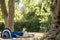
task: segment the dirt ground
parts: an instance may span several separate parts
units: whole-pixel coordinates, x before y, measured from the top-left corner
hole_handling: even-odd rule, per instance
[[[41,33],[33,32],[29,32],[29,34],[33,34],[35,36],[31,38],[16,38],[8,39],[4,39],[0,38],[0,40],[40,40],[40,38],[44,36],[45,33]]]

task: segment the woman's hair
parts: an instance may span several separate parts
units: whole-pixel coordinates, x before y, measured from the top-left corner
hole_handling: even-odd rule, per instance
[[[23,24],[23,28],[26,28],[26,24]]]

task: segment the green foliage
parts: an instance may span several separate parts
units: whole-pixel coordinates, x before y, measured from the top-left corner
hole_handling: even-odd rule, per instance
[[[51,11],[50,11],[50,4],[52,3],[50,2],[51,0],[42,0],[42,1],[38,0],[37,2],[35,0],[28,0],[28,1],[27,0],[20,0],[20,2],[22,2],[26,8],[25,8],[26,11],[22,14],[22,19],[19,19],[19,17],[17,17],[18,19],[16,21],[19,21],[24,23],[21,23],[22,25],[25,24],[26,27],[27,29],[27,31],[37,31],[38,30],[38,31],[48,31],[51,25]],[[19,10],[19,11],[21,11]],[[26,13],[24,14],[24,13]],[[21,18],[21,16],[20,17]],[[18,4],[19,5],[19,4]],[[20,12],[21,13],[21,12]],[[39,30],[38,29],[39,29]]]
[[[15,29],[14,27],[15,31],[21,31],[24,25],[25,25],[25,26],[27,29],[27,31],[32,31],[36,32],[43,31],[48,31],[50,29],[51,23],[51,13],[50,8],[51,4],[50,6],[51,2],[50,1],[52,0],[14,0],[16,1],[15,6],[15,15],[14,22],[15,20],[14,25]],[[0,17],[1,21],[3,18],[1,15]],[[8,4],[6,0],[6,6]],[[7,8],[8,10],[8,7]]]
[[[0,9],[0,22],[3,21],[3,15],[2,17],[1,7]]]
[[[20,21],[15,22],[14,28],[15,26],[15,31],[22,31],[22,29],[24,26],[28,29],[26,30],[32,32],[32,31],[34,32],[38,32],[40,28],[39,29],[40,22],[39,24],[39,20],[35,19],[31,20],[23,21],[20,22]]]
[[[2,22],[0,22],[0,30],[1,32],[4,28],[4,23]]]
[[[14,23],[14,27],[15,31],[22,31],[23,27],[25,26],[27,29],[27,31],[32,32],[33,31],[34,32],[38,32],[39,31],[39,27],[40,23],[39,25],[38,20],[33,20],[31,21],[26,21],[22,22],[21,20],[21,22],[19,21]],[[0,31],[4,29],[5,28],[4,23],[0,22]],[[31,22],[32,22],[32,23],[31,24]],[[36,24],[35,25],[35,23],[36,23]],[[31,29],[31,27],[32,27],[32,28]]]

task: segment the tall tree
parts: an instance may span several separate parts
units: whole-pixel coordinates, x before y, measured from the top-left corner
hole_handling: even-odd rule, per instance
[[[60,0],[52,0],[52,8],[51,6],[52,12],[52,28],[46,35],[43,39],[46,40],[60,40]]]
[[[15,0],[9,0],[8,4],[9,8],[9,12],[7,12],[5,1],[6,0],[0,0],[1,8],[2,13],[4,18],[5,24],[5,28],[8,28],[12,30],[10,31],[14,31],[14,10]]]
[[[14,6],[15,0],[9,0],[9,20],[8,20],[9,22],[9,26],[7,26],[11,28],[10,29],[14,30],[14,12],[15,8],[14,10],[15,7]]]

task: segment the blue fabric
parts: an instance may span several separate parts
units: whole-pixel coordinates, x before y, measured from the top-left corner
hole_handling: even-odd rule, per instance
[[[23,32],[13,32],[11,33],[12,37],[12,38],[16,38],[16,35],[21,36],[23,35]]]

